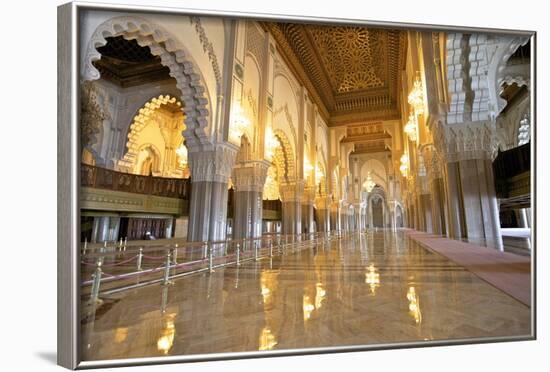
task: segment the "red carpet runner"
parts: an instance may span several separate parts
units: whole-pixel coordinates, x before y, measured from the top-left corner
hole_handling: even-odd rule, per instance
[[[530,257],[521,256],[473,244],[450,239],[443,237],[413,230],[406,230],[405,234],[423,246],[440,254],[471,272],[526,305],[531,307],[531,266]]]

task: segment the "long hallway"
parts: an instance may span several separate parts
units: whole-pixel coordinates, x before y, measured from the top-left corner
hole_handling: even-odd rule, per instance
[[[96,311],[87,315],[82,322],[83,346],[83,359],[91,360],[213,353],[355,345],[371,345],[410,341],[529,336],[531,332],[530,308],[441,255],[420,246],[402,231],[379,230],[356,234],[297,252],[216,269],[214,273],[200,273],[177,279],[172,286],[153,285],[108,296]]]

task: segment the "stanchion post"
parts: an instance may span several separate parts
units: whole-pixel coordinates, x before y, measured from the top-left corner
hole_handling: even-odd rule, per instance
[[[143,247],[140,247],[137,259],[137,269],[138,271],[142,271],[142,267],[143,253]]]
[[[123,250],[126,251],[127,245],[127,237],[125,237],[124,240],[123,246]]]
[[[208,251],[209,253],[209,271],[211,274],[214,270],[213,269],[213,248],[212,244],[208,244],[207,242],[207,247],[209,247]]]
[[[208,252],[208,242],[203,242],[203,259],[206,259]]]
[[[179,244],[175,244],[175,246],[173,250],[173,252],[172,261],[174,265],[177,264],[178,245]]]
[[[256,241],[253,242],[254,248],[254,258],[256,262],[258,259],[258,242]]]
[[[169,248],[167,251],[167,253],[165,267],[163,282],[163,285],[169,285],[173,283],[169,280],[170,273],[171,257],[171,253]]]
[[[240,266],[240,246],[238,242],[236,245],[236,265],[239,266]]]
[[[82,253],[82,255],[85,255],[87,250],[87,237],[85,237],[84,245]]]
[[[96,305],[101,303],[101,300],[99,298],[99,292],[101,280],[102,272],[101,265],[102,267],[102,257],[98,257],[96,264],[96,268],[93,274],[91,275],[93,276],[92,291],[90,300],[90,304],[92,305]]]

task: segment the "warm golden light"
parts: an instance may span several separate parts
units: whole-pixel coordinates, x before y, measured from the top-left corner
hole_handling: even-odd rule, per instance
[[[415,288],[410,286],[407,294],[407,298],[409,302],[409,314],[414,318],[416,323],[420,324],[422,320],[422,316],[419,303],[419,300],[416,294]]]
[[[404,177],[406,177],[408,175],[409,163],[408,155],[409,154],[405,153],[401,156],[400,161],[400,168],[399,168],[403,176]]]
[[[320,282],[319,281],[316,285],[315,307],[317,309],[321,308],[323,300],[324,300],[326,295],[326,291],[323,287],[323,284]]]
[[[125,341],[127,337],[128,333],[128,328],[126,327],[118,327],[120,328],[116,328],[115,333],[114,341],[117,343],[121,343]]]
[[[375,294],[375,290],[380,286],[380,274],[376,272],[376,270],[373,264],[370,264],[365,275],[365,283],[370,285],[370,289],[372,294]]]
[[[408,121],[404,127],[404,131],[408,136],[411,141],[416,142],[418,139],[417,121],[416,117],[414,113],[411,113]]]
[[[424,112],[424,98],[422,82],[418,73],[414,83],[413,88],[408,96],[408,103],[413,106],[416,115],[422,115]]]
[[[262,330],[260,334],[259,341],[259,350],[270,350],[272,349],[276,346],[278,342],[277,342],[275,337],[272,333],[271,329],[267,326],[265,326]]]
[[[251,125],[250,120],[246,116],[243,109],[239,103],[235,103],[232,107],[231,117],[230,124],[230,131],[229,135],[232,142],[236,144],[240,144],[240,140],[241,136],[247,132]]]
[[[304,156],[304,175],[306,178],[308,174],[312,172],[314,168],[311,163],[307,155],[305,153]]]
[[[316,185],[320,183],[324,175],[320,167],[317,165],[315,168],[315,183]]]
[[[178,157],[178,162],[181,167],[187,167],[188,163],[188,153],[187,149],[183,143],[176,149],[176,153]]]
[[[368,193],[370,193],[374,188],[376,184],[375,183],[373,180],[370,172],[368,172],[367,177],[364,183],[363,182],[363,186]]]
[[[312,303],[310,298],[308,295],[304,295],[303,298],[303,309],[304,321],[310,320],[311,314],[315,308],[314,304]]]
[[[157,342],[157,349],[162,353],[166,355],[169,352],[173,345],[175,333],[175,327],[174,323],[175,313],[167,314],[164,323],[164,327],[161,331],[161,335]]]
[[[272,161],[277,147],[280,146],[279,142],[275,136],[271,126],[267,126],[265,136],[265,152],[266,156],[265,156],[267,160]]]

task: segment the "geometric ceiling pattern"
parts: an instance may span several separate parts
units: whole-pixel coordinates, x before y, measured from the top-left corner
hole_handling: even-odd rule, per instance
[[[334,91],[338,93],[349,92],[371,88],[382,87],[387,79],[387,72],[385,66],[385,55],[383,48],[386,43],[384,39],[385,34],[378,30],[369,30],[363,27],[338,27],[314,26],[307,28],[318,51]]]
[[[397,30],[351,26],[331,26],[327,25],[280,23],[263,23],[263,27],[270,31],[277,43],[277,48],[283,57],[309,91],[316,102],[329,121],[329,125],[338,125],[371,120],[397,119],[400,115],[399,104],[399,94],[400,74],[404,68],[406,49],[406,34],[402,31]]]

